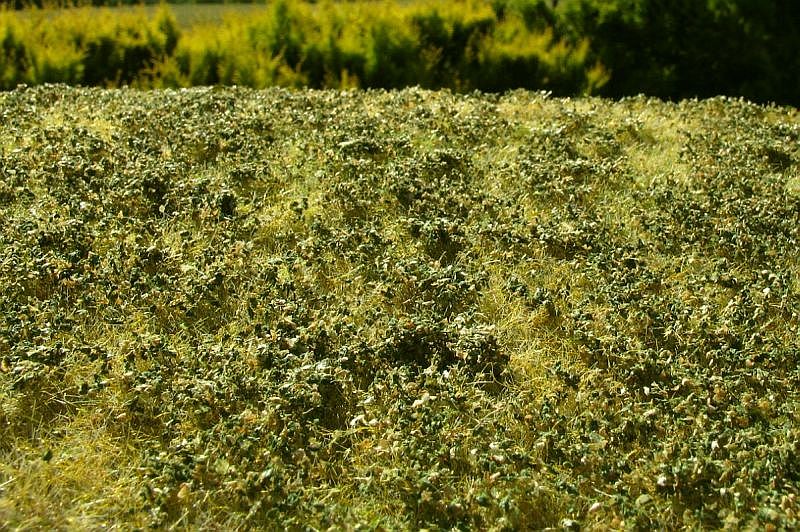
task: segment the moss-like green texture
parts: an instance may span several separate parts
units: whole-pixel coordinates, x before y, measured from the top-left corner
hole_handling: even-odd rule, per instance
[[[798,363],[800,194],[798,152],[800,122],[794,110],[726,99],[668,104],[652,100],[554,99],[538,93],[458,96],[447,92],[309,92],[198,89],[146,92],[49,86],[0,94],[0,527],[95,529],[103,525],[222,529],[533,529],[565,527],[657,529],[798,527],[800,367]]]

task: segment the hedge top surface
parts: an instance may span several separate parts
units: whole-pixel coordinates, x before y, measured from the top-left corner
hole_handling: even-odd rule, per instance
[[[666,103],[649,99],[562,99],[521,91],[492,96],[418,90],[350,92],[197,88],[148,92],[43,86],[0,93],[0,523],[12,527],[164,526],[222,528],[418,528],[539,529],[553,526],[797,528],[800,286],[797,247],[800,223],[799,122],[795,110],[728,99]]]

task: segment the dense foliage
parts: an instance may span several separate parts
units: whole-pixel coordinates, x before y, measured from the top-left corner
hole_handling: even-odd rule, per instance
[[[800,2],[788,0],[562,0],[558,25],[563,33],[577,39],[590,39],[593,56],[607,66],[611,73],[610,81],[601,91],[603,95],[617,97],[641,93],[667,98],[706,97],[724,94],[740,96],[759,102],[775,101],[800,105],[800,57],[796,52],[800,47]]]
[[[368,87],[395,88],[416,85],[432,88],[497,91],[512,87],[549,89],[560,94],[591,92],[607,80],[600,65],[588,62],[588,44],[579,38],[569,45],[555,37],[552,28],[529,29],[521,15],[499,18],[485,2],[447,2],[432,6],[425,3],[369,2],[312,4],[279,0],[257,11],[251,9],[238,15],[234,8],[224,20],[182,28],[168,7],[148,11],[75,9],[60,11],[0,12],[0,88],[12,88],[19,83],[33,84],[59,82],[84,85],[111,85],[130,84],[142,87],[167,87],[209,85],[324,87]]]
[[[614,103],[595,99],[565,100],[520,91],[499,97],[425,92],[306,92],[196,89],[147,93],[45,86],[0,94],[0,527],[96,529],[110,523],[122,526],[325,528],[538,529],[547,527],[718,528],[790,529],[800,527],[800,348],[800,268],[797,251],[800,226],[799,121],[795,112],[727,99],[669,104],[640,98]]]
[[[88,8],[60,10],[29,10],[0,13],[0,88],[10,89],[21,83],[62,82],[83,85],[110,85],[131,84],[142,87],[170,87],[217,84],[262,87],[276,85],[319,88],[360,87],[395,88],[418,85],[424,88],[495,91],[518,88],[547,89],[558,95],[593,94],[616,97],[642,93],[669,99],[733,95],[761,102],[800,103],[800,14],[800,4],[792,0],[490,0],[444,0],[437,2],[375,0],[312,2],[275,1],[254,11],[253,6],[226,7],[227,16],[207,24],[178,23],[172,13],[214,11],[208,6],[103,10]]]

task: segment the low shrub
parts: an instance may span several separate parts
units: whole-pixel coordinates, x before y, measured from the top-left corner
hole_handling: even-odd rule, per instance
[[[537,25],[525,9],[496,10],[480,2],[452,3],[430,6],[420,3],[371,2],[311,4],[279,0],[259,11],[242,14],[231,13],[220,23],[196,24],[180,30],[170,9],[121,11],[76,9],[5,11],[0,19],[0,31],[4,33],[2,88],[11,88],[20,83],[34,84],[56,82],[84,85],[158,87],[209,85],[348,87],[398,88],[411,85],[467,91],[475,89],[497,91],[518,87],[549,89],[560,94],[592,92],[607,81],[600,65],[590,62],[585,42],[569,45],[547,26]],[[92,24],[84,24],[90,12]]]

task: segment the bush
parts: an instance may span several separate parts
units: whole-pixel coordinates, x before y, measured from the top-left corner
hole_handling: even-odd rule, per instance
[[[2,64],[0,68],[0,88],[9,89],[20,83],[36,84],[59,82],[83,85],[109,85],[130,84],[148,77],[153,66],[165,56],[171,54],[177,45],[180,33],[173,15],[164,7],[148,18],[143,11],[119,13],[107,10],[92,13],[92,24],[86,25],[87,12],[82,9],[68,10],[55,15],[51,12],[35,10],[19,14],[5,11],[0,16],[0,35],[2,35]]]
[[[93,11],[92,26],[86,26],[84,8],[57,12],[35,10],[4,13],[2,22],[4,30],[2,86],[7,89],[21,82],[34,84],[53,81],[92,85],[134,85],[144,87],[166,87],[208,85],[343,87],[354,86],[396,88],[412,85],[468,91],[476,89],[500,91],[517,87],[550,89],[563,95],[592,91],[604,81],[583,42],[568,44],[550,29],[552,11],[542,3],[511,2],[508,7],[490,6],[480,2],[446,3],[429,6],[422,3],[368,2],[310,4],[297,2],[277,1],[262,11],[233,14],[217,24],[197,24],[180,30],[169,8],[161,8],[150,18],[145,10],[119,12],[107,10]]]
[[[611,79],[600,93],[614,97],[643,93],[667,98],[708,97],[723,93],[741,96],[760,101],[798,102],[799,87],[797,78],[798,58],[794,52],[800,44],[800,6],[795,2],[780,0],[772,2],[753,2],[746,0],[605,0],[571,0],[559,7],[559,22],[562,32],[576,42],[587,37],[592,43],[592,56],[611,70]]]
[[[517,88],[546,89],[560,95],[595,93],[613,98],[642,93],[669,99],[734,95],[762,102],[796,103],[800,102],[800,58],[793,52],[800,47],[800,6],[788,0],[757,2],[747,0],[494,0],[487,2],[472,0],[430,3],[381,0],[298,2],[279,0],[259,11],[238,12],[232,8],[221,22],[179,26],[169,8],[160,8],[153,17],[144,9],[132,11],[91,10],[93,24],[86,26],[87,9],[5,11],[0,18],[0,83],[2,87],[58,81],[76,84],[163,87],[236,84],[254,87],[283,86],[398,88],[413,85],[436,89],[500,91]]]
[[[3,88],[8,88],[13,86],[21,80],[25,69],[26,59],[26,50],[25,45],[19,35],[19,30],[15,21],[10,19],[2,13],[0,20],[0,34],[3,38],[0,42],[0,48],[2,51],[2,56],[0,56],[0,83]]]

